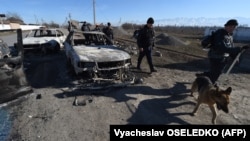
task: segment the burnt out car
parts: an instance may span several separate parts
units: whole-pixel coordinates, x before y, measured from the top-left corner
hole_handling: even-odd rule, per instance
[[[120,48],[113,44],[111,40],[102,32],[96,31],[84,31],[72,30],[68,35],[64,43],[65,52],[68,62],[73,69],[74,73],[78,76],[83,76],[83,78],[88,78],[95,81],[112,81],[119,80],[123,82],[133,79],[130,75],[130,71],[129,70],[131,65],[131,56],[124,50]]]
[[[16,45],[17,49],[17,55],[15,56],[10,56],[7,58],[0,58],[0,104],[17,98],[21,96],[32,92],[32,88],[31,88],[26,80],[26,77],[23,68],[23,56],[22,37],[22,30],[20,29],[17,29],[13,30],[5,30],[5,32],[9,32],[9,34],[18,34],[10,37],[17,37],[17,41]],[[12,45],[5,44],[5,46],[10,46]],[[14,43],[15,42],[13,42],[12,47]],[[0,34],[1,36],[1,31]]]
[[[50,52],[55,53],[59,51],[60,51],[61,48],[63,48],[63,42],[65,41],[66,37],[66,35],[59,29],[45,28],[41,28],[39,29],[34,29],[29,32],[23,40],[23,47],[25,52],[30,51],[28,50],[36,51],[40,51],[45,54]]]

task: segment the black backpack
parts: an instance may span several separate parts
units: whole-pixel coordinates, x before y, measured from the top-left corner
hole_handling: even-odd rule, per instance
[[[204,48],[211,48],[213,44],[214,40],[214,38],[216,31],[212,31],[211,34],[204,36],[204,37],[201,41],[201,46]]]
[[[138,29],[136,32],[136,37],[135,37],[137,41],[137,45],[140,41],[141,43],[141,36],[143,29],[142,27],[142,29]]]
[[[136,29],[133,34],[133,36],[136,40],[137,39],[139,35],[140,29]]]

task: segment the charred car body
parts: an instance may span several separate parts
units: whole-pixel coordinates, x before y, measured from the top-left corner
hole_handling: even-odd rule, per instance
[[[46,53],[51,52],[58,52],[63,46],[63,42],[65,41],[66,37],[66,36],[62,31],[58,29],[53,29],[42,28],[38,29],[35,29],[30,31],[23,40],[23,47],[25,51],[32,50],[41,51],[46,54]]]
[[[100,82],[119,80],[123,82],[127,82],[132,80],[131,74],[129,73],[129,69],[131,65],[131,56],[127,52],[120,48],[114,45],[104,33],[96,31],[80,31],[74,30],[69,33],[67,38],[64,43],[65,50],[66,56],[76,75],[80,76],[84,76],[84,78],[90,78],[92,80]],[[84,80],[90,80],[86,79]]]
[[[29,85],[26,79],[26,77],[23,68],[23,56],[22,37],[22,30],[20,29],[15,29],[13,30],[5,30],[5,32],[9,32],[10,34],[15,33],[17,33],[17,43],[15,43],[17,48],[17,54],[18,55],[14,56],[11,55],[6,58],[7,57],[0,58],[0,104],[17,98],[21,96],[32,92],[32,88]],[[11,47],[5,43],[3,40],[4,46]],[[1,36],[1,31],[0,34]],[[13,44],[14,46],[14,41]]]

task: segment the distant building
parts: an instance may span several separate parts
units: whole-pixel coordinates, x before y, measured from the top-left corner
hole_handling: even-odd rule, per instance
[[[236,28],[234,35],[234,37],[235,41],[244,42],[250,42],[250,27],[240,27]]]
[[[237,43],[250,43],[250,27],[238,27],[234,30],[233,39],[234,37],[234,42]],[[250,49],[247,50],[242,55],[240,59],[240,63],[238,63],[238,67],[242,68],[243,69],[245,70],[243,71],[250,72],[250,65],[249,67],[250,61]],[[222,27],[209,27],[211,28],[206,28],[204,32],[204,36],[211,34],[211,32],[216,30],[217,29]]]
[[[21,25],[17,23],[10,23],[8,24],[0,24],[0,30],[6,30],[15,29],[19,29],[19,28],[23,30],[27,30],[38,29],[44,26],[36,25]]]

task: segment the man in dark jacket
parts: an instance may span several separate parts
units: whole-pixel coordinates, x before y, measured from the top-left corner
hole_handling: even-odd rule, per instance
[[[109,40],[114,40],[113,30],[111,26],[111,24],[112,23],[108,22],[106,27],[103,28],[103,33],[104,33],[111,39]]]
[[[235,47],[233,41],[233,32],[238,25],[238,24],[237,20],[233,19],[232,19],[228,21],[227,22],[224,26],[224,28],[218,29],[219,30],[215,31],[215,34],[213,38],[213,42],[210,49],[208,53],[208,55],[210,66],[209,71],[201,74],[196,74],[196,76],[199,76],[204,75],[208,77],[209,77],[213,84],[216,84],[216,82],[221,74],[222,74],[224,69],[227,64],[229,57],[233,58],[234,59],[241,50],[244,49],[248,48],[248,46],[240,47]]]
[[[137,65],[137,69],[141,70],[140,66],[141,64],[141,62],[144,56],[146,55],[147,61],[149,65],[150,71],[150,73],[155,72],[157,72],[156,68],[155,70],[152,61],[152,59],[151,52],[154,46],[154,37],[155,35],[153,27],[154,21],[154,20],[151,16],[149,19],[148,17],[147,23],[139,32],[139,34],[137,38],[137,44],[139,49],[139,53]]]
[[[97,23],[94,29],[94,31],[101,31],[101,30],[98,24]]]
[[[87,25],[86,21],[84,21],[81,28],[82,31],[90,31],[90,27]]]

